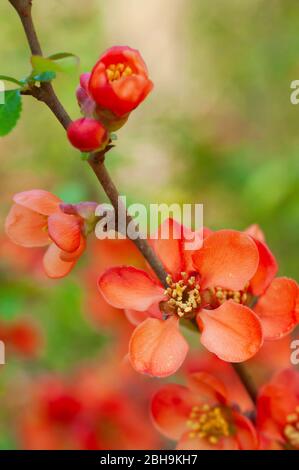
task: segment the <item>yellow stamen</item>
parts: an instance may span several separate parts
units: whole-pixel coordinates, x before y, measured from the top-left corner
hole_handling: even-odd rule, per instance
[[[116,64],[111,64],[107,67],[106,72],[107,77],[110,82],[111,82],[115,81],[123,77],[125,77],[129,76],[133,74],[133,69],[132,71],[131,67],[127,66],[123,63],[118,63]]]

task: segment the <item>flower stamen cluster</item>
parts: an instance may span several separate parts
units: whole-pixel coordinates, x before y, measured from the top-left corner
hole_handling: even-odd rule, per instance
[[[133,71],[131,67],[127,65],[127,66],[123,63],[118,63],[116,64],[112,64],[107,67],[106,72],[107,77],[110,82],[116,81],[120,78],[129,76],[133,74]]]
[[[167,275],[166,282],[169,287],[165,291],[165,295],[168,295],[168,300],[166,301],[166,311],[164,307],[164,310],[167,314],[171,312],[178,315],[180,317],[184,317],[186,314],[189,315],[195,312],[199,306],[201,302],[200,291],[200,287],[195,276],[188,277],[185,272],[181,272],[182,279],[176,282],[174,282],[171,275]],[[163,304],[165,308],[165,302],[161,303]]]
[[[212,407],[205,403],[203,406],[195,406],[193,407],[186,425],[191,429],[189,436],[191,438],[206,438],[210,444],[216,445],[221,437],[227,437],[231,435],[230,425],[223,409],[219,406]]]

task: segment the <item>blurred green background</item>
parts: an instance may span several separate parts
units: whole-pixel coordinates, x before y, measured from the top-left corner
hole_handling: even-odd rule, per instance
[[[59,75],[55,82],[55,89],[72,118],[80,117],[75,95],[79,72],[89,71],[101,53],[112,45],[127,45],[140,50],[148,66],[155,88],[146,102],[133,113],[125,127],[118,132],[117,146],[107,155],[107,163],[122,194],[126,194],[129,202],[156,203],[204,203],[204,224],[213,228],[228,228],[242,229],[253,223],[260,224],[279,263],[280,273],[298,279],[299,269],[299,107],[290,103],[290,83],[299,78],[299,2],[292,0],[225,0],[153,0],[149,2],[134,0],[33,0],[33,12],[44,55],[67,51],[78,55],[81,60],[80,71],[71,75]],[[86,199],[103,200],[104,196],[89,168],[67,141],[64,131],[45,106],[25,96],[21,120],[10,135],[0,140],[1,156],[0,179],[2,202],[0,212],[2,226],[15,192],[41,187],[55,193],[68,202],[76,202]],[[107,342],[113,333],[97,331],[90,326],[82,313],[82,295],[78,270],[66,279],[58,281],[43,281],[42,287],[26,273],[11,273],[1,267],[0,314],[8,321],[23,313],[28,313],[40,322],[47,335],[46,349],[38,360],[21,363],[12,356],[8,366],[2,368],[1,389],[5,389],[6,379],[17,371],[69,370],[78,360],[94,356]],[[19,20],[8,1],[2,0],[0,6],[1,25],[0,38],[0,73],[22,78],[30,72],[28,49]],[[0,443],[4,448],[17,446],[7,428],[0,430]]]

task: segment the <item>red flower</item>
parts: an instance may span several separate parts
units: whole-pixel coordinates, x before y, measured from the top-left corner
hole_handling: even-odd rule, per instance
[[[286,449],[299,450],[299,372],[291,369],[287,369],[276,374],[272,380],[262,388],[258,397],[257,406],[257,427],[262,436],[262,447],[266,449]]]
[[[144,100],[153,87],[153,83],[149,80],[146,66],[140,54],[137,50],[124,46],[117,46],[109,49],[102,55],[92,70],[89,82],[89,92],[96,103],[101,110],[110,112],[117,117],[125,117]]]
[[[160,441],[153,427],[148,425],[148,411],[138,397],[133,400],[129,390],[139,391],[139,395],[144,397],[147,392],[129,377],[120,372],[120,368],[110,361],[105,361],[108,367],[90,366],[86,365],[69,379],[52,376],[36,380],[31,387],[22,387],[23,402],[24,406],[17,415],[16,427],[21,447],[25,449],[70,450],[137,449],[151,449],[159,447]]]
[[[257,449],[258,444],[256,431],[250,420],[237,411],[230,401],[224,384],[213,376],[205,372],[198,372],[190,375],[188,387],[174,384],[165,385],[153,397],[151,408],[153,420],[159,431],[168,438],[178,441],[177,449],[202,450],[250,450]]]
[[[0,321],[0,340],[4,342],[6,348],[14,353],[30,358],[37,356],[41,351],[44,341],[41,330],[31,321],[23,318],[12,322],[8,322]]]
[[[116,308],[125,308],[131,321],[138,325],[132,336],[129,347],[129,355],[132,365],[137,371],[157,376],[167,376],[175,372],[183,362],[189,347],[179,331],[179,320],[183,318],[192,321],[196,321],[202,333],[201,341],[204,346],[223,360],[231,362],[242,362],[255,355],[262,345],[264,336],[268,339],[276,339],[288,333],[298,322],[298,307],[295,302],[298,297],[298,287],[295,281],[284,278],[278,278],[271,282],[277,270],[275,259],[265,244],[247,234],[231,230],[223,230],[213,233],[207,231],[202,247],[193,253],[185,250],[182,227],[170,219],[170,239],[153,240],[153,247],[168,273],[167,281],[168,287],[165,292],[160,283],[143,271],[132,267],[120,267],[112,268],[103,273],[99,280],[100,291],[106,300]],[[254,296],[263,293],[254,307]],[[175,239],[174,232],[181,238]]]
[[[52,278],[57,278],[66,276],[74,266],[85,248],[85,237],[83,231],[83,219],[78,215],[66,214],[61,209],[61,205],[62,201],[54,195],[44,190],[32,190],[15,194],[14,199],[15,204],[12,207],[6,219],[5,228],[7,234],[13,242],[25,247],[36,247],[49,246],[43,258],[43,264],[46,274]]]
[[[74,147],[84,152],[90,152],[103,149],[107,145],[108,141],[108,135],[107,131],[103,125],[99,122],[94,119],[88,118],[82,118],[72,122],[67,129],[67,135],[70,142]]]

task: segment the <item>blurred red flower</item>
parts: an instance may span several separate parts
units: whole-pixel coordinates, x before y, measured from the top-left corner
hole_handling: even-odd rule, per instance
[[[175,384],[168,384],[161,388],[153,397],[151,408],[153,420],[159,431],[168,438],[178,441],[177,449],[220,450],[250,450],[257,449],[258,443],[256,431],[250,420],[239,412],[231,402],[227,391],[223,383],[214,376],[206,372],[198,372],[190,375],[188,379],[188,387]]]
[[[150,424],[146,406],[135,396],[140,394],[144,398],[146,394],[145,389],[138,388],[138,384],[120,372],[119,365],[115,368],[109,361],[109,368],[96,366],[90,367],[86,366],[69,380],[52,376],[42,379],[33,384],[31,391],[17,422],[17,430],[22,448],[35,450],[40,449],[58,450],[69,449],[73,450],[136,449],[150,449],[159,447],[160,441],[154,429]],[[129,392],[130,386],[134,391],[134,401]]]
[[[36,357],[41,351],[44,344],[44,339],[41,331],[35,323],[27,319],[21,318],[11,322],[0,320],[0,340],[4,342],[6,357],[7,359],[7,352],[11,352],[25,357],[32,358]]]
[[[271,381],[262,387],[259,394],[257,404],[257,426],[258,430],[261,434],[261,445],[262,449],[299,450],[299,372],[291,369],[286,369],[276,374]]]
[[[242,362],[254,356],[262,346],[264,337],[268,339],[277,339],[291,331],[298,322],[298,286],[295,281],[285,278],[273,279],[277,270],[276,261],[265,243],[249,234],[232,230],[222,230],[212,233],[206,229],[202,247],[194,252],[184,249],[184,232],[182,226],[170,219],[164,222],[170,225],[169,239],[161,239],[162,227],[160,227],[158,239],[152,241],[153,248],[163,264],[168,275],[167,280],[168,287],[165,291],[159,281],[142,270],[129,266],[114,267],[104,271],[99,280],[99,288],[102,295],[113,307],[126,309],[129,319],[137,325],[129,345],[129,354],[132,365],[139,372],[161,377],[173,374],[183,362],[189,347],[178,329],[180,319],[196,321],[201,332],[201,341],[204,346],[223,360],[231,362]]]

